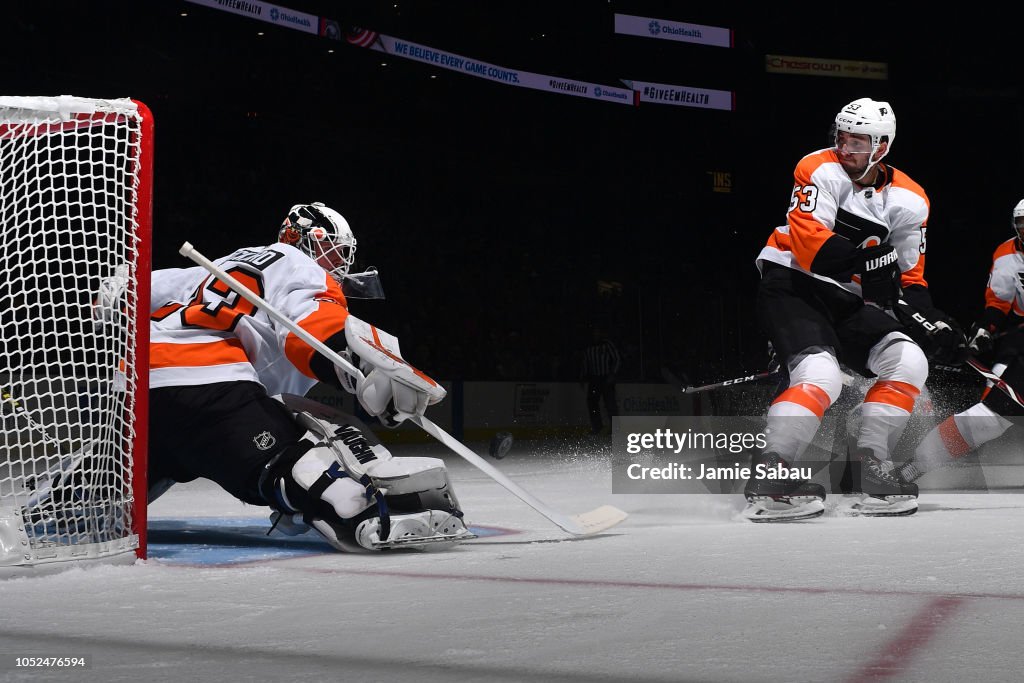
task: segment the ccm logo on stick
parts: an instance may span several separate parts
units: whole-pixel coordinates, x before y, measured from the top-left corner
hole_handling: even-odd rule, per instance
[[[725,386],[739,383],[753,380],[757,378],[757,375],[750,375],[752,376],[743,377],[725,381],[722,383],[724,387]]]

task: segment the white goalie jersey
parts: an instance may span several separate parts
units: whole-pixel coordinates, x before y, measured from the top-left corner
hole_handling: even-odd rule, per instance
[[[285,393],[303,395],[319,381],[310,365],[315,352],[311,347],[201,268],[154,270],[152,279],[150,387],[156,388],[165,386],[194,385],[231,381],[252,381],[261,383],[270,395]],[[291,245],[279,244],[242,248],[214,262],[278,310],[322,342],[343,332],[348,314],[346,300],[339,285],[318,265]]]

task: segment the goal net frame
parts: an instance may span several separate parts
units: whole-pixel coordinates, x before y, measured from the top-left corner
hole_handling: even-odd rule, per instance
[[[144,103],[131,99],[64,97],[0,97],[0,448],[0,576],[68,567],[69,563],[129,563],[146,558],[149,329],[153,178],[153,115]]]

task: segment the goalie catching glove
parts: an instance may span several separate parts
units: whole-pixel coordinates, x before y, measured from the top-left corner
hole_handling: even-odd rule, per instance
[[[446,395],[445,389],[437,382],[405,361],[401,356],[397,338],[349,314],[346,322],[345,333],[349,351],[360,359],[365,378],[356,384],[354,392],[361,406],[371,415],[377,417],[385,426],[393,428],[410,417],[423,415],[427,407],[441,401]],[[344,370],[337,368],[339,376],[345,384]]]

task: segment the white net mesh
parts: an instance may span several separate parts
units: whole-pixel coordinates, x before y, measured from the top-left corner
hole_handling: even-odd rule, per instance
[[[135,361],[136,315],[140,295],[135,275],[140,245],[138,204],[141,116],[131,100],[100,101],[75,98],[0,98],[0,393],[0,565],[28,565],[60,560],[103,557],[131,552],[139,542],[132,530],[132,470],[138,374]]]

